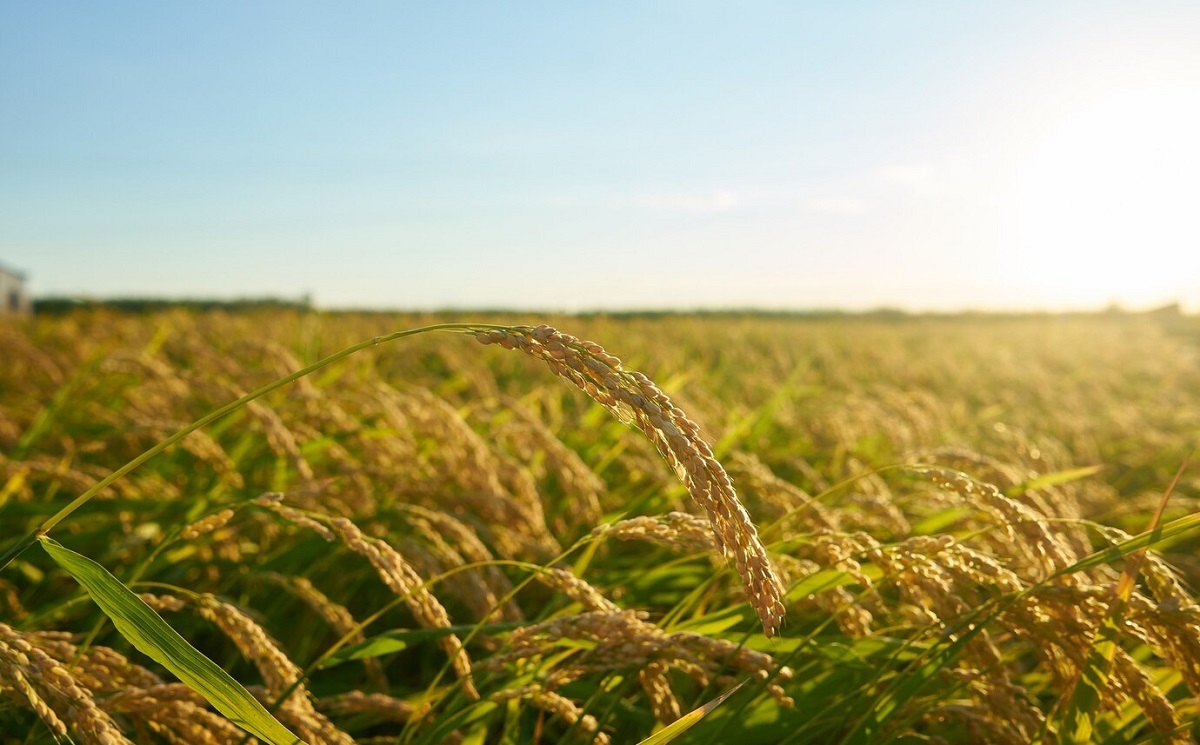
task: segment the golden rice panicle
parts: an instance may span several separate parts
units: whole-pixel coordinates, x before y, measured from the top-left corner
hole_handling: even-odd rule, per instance
[[[1148,596],[1135,589],[1129,599],[1129,608],[1136,623],[1132,627],[1145,632],[1140,636],[1148,645],[1161,650],[1160,654],[1179,672],[1194,695],[1200,695],[1200,606],[1178,576],[1176,571],[1156,551],[1143,551],[1139,568],[1141,576],[1150,592]],[[1109,542],[1115,545],[1130,539],[1130,534],[1116,528],[1106,527],[1101,532]]]
[[[1154,648],[1161,649],[1161,654],[1182,676],[1184,681],[1194,696],[1200,694],[1200,606],[1193,604],[1183,606],[1172,600],[1158,603],[1135,590],[1129,600],[1131,626],[1145,631],[1139,636]]]
[[[646,613],[630,610],[623,610],[615,612],[593,611],[576,615],[556,617],[533,625],[518,628],[507,637],[504,650],[476,664],[477,668],[490,671],[497,670],[512,662],[533,657],[553,651],[555,642],[561,639],[576,639],[620,641],[630,636],[627,632],[631,625],[638,621],[644,621]]]
[[[503,447],[510,451],[524,464],[534,464],[543,473],[536,473],[540,481],[551,473],[557,479],[571,506],[566,515],[556,515],[552,528],[561,535],[581,525],[594,525],[601,519],[603,512],[600,501],[606,487],[603,480],[587,466],[577,453],[558,438],[525,401],[509,397],[500,397],[492,405],[501,407],[505,416],[495,417],[497,422],[492,435]]]
[[[763,506],[768,508],[775,517],[786,517],[790,520],[801,519],[813,527],[836,530],[840,527],[839,516],[801,488],[777,476],[770,467],[753,454],[736,451],[730,458],[731,470],[745,490],[747,486]]]
[[[9,619],[19,621],[23,619],[28,615],[20,600],[16,586],[4,579],[0,579],[0,612],[4,612]]]
[[[365,637],[347,608],[335,602],[313,585],[311,581],[301,576],[289,576],[274,572],[267,572],[262,576],[267,580],[282,587],[302,601],[325,620],[339,634],[346,635],[355,643],[363,641]]]
[[[866,590],[873,586],[873,581],[865,571],[860,561],[856,557],[867,556],[880,549],[881,544],[869,534],[863,532],[845,533],[820,532],[813,537],[811,547],[812,556],[818,564],[845,572]]]
[[[79,661],[73,671],[82,684],[95,691],[107,692],[132,688],[149,688],[161,685],[163,681],[159,676],[146,669],[132,663],[123,655],[109,647],[101,646],[92,646],[81,652],[69,642],[64,641],[56,644],[46,644],[46,649],[60,660]]]
[[[651,709],[658,720],[666,725],[678,720],[682,715],[682,706],[671,688],[668,676],[669,666],[661,661],[654,661],[644,667],[638,674],[638,679],[649,700]]]
[[[365,641],[365,636],[355,619],[346,607],[335,602],[315,586],[304,576],[288,576],[275,572],[269,572],[262,576],[267,580],[284,588],[303,602],[316,613],[340,635],[355,643]],[[375,658],[366,658],[361,661],[373,685],[382,690],[386,690],[388,684],[379,660]]]
[[[856,556],[865,557],[869,551],[877,549],[880,543],[866,533],[830,532],[823,530],[814,534],[807,551],[810,558],[784,557],[781,566],[790,577],[807,577],[829,567],[844,572],[861,587],[862,599],[845,587],[835,586],[812,594],[805,600],[832,617],[846,635],[857,638],[870,635],[875,618],[871,610],[864,605],[864,601],[872,596],[870,591],[874,583]]]
[[[1007,624],[1018,635],[1033,641],[1046,666],[1064,687],[1059,706],[1066,707],[1082,668],[1088,664],[1094,631],[1101,620],[1109,613],[1112,600],[1111,588],[1098,585],[1050,584],[1038,587],[1028,600],[1014,606],[1015,624]],[[1180,718],[1173,705],[1147,673],[1146,669],[1121,646],[1115,649],[1110,675],[1100,692],[1103,706],[1114,710],[1129,700],[1136,703],[1156,730],[1165,735],[1177,729]],[[1174,642],[1184,639],[1164,626],[1169,614],[1161,613],[1158,605],[1136,590],[1129,602],[1130,616],[1123,625],[1123,633],[1152,649],[1161,650],[1184,675],[1185,682],[1190,678],[1181,662],[1189,653],[1177,654]],[[1176,733],[1164,739],[1168,742],[1191,742],[1187,736]]]
[[[1115,651],[1109,689],[1103,692],[1106,702],[1115,705],[1125,699],[1130,699],[1137,703],[1153,726],[1164,738],[1165,742],[1182,744],[1194,742],[1187,734],[1179,731],[1180,723],[1175,707],[1150,677],[1146,670],[1125,650],[1118,647]]]
[[[623,370],[619,359],[606,353],[600,345],[564,334],[548,326],[480,329],[474,334],[480,342],[515,349],[545,361],[552,370],[613,412],[619,419],[640,429],[674,470],[709,517],[718,551],[734,561],[750,603],[756,612],[767,636],[774,635],[785,615],[784,590],[751,519],[741,503],[726,472],[700,434],[699,427],[642,373]]]
[[[1158,552],[1151,550],[1140,551],[1141,559],[1138,569],[1153,597],[1161,604],[1176,608],[1196,607],[1196,600],[1184,585],[1176,570],[1162,558]],[[1103,525],[1100,531],[1104,538],[1113,546],[1132,540],[1134,536],[1118,528]]]
[[[426,586],[415,570],[397,551],[384,541],[366,536],[358,526],[347,518],[333,518],[329,527],[307,515],[281,504],[282,494],[268,493],[257,498],[256,503],[301,526],[308,527],[329,540],[340,538],[349,549],[367,558],[383,581],[393,592],[402,597],[418,621],[426,628],[449,628],[451,622],[445,608]],[[439,639],[439,644],[450,658],[455,671],[462,681],[466,695],[474,700],[479,698],[471,678],[471,662],[458,636],[451,634]]]
[[[234,516],[234,510],[226,508],[198,520],[188,525],[181,531],[180,536],[184,541],[193,541],[201,536],[219,529],[225,525]]]
[[[845,459],[844,468],[848,474],[858,474],[854,481],[854,488],[842,497],[842,514],[840,518],[844,526],[854,525],[857,529],[869,531],[874,535],[902,538],[912,534],[912,529],[903,511],[897,506],[895,496],[885,480],[865,463],[852,456]]]
[[[0,681],[8,683],[2,687],[10,697],[28,704],[57,736],[68,736],[68,728],[74,731],[80,742],[98,745],[132,745],[113,718],[97,704],[93,691],[80,684],[76,676],[42,647],[37,636],[24,634],[4,624],[0,624]]]
[[[404,700],[383,693],[366,693],[356,690],[321,699],[316,704],[323,711],[334,716],[345,716],[359,714],[369,714],[388,721],[406,722],[424,715],[429,709],[428,705],[415,706]]]
[[[685,512],[671,512],[658,516],[638,516],[599,526],[590,533],[595,538],[613,538],[624,541],[637,540],[650,542],[669,547],[687,550],[712,550],[714,546],[711,524],[705,519]]]
[[[421,452],[417,460],[431,467],[437,475],[436,492],[439,507],[444,503],[447,490],[467,509],[477,516],[490,534],[499,554],[507,558],[535,556],[546,557],[557,555],[562,548],[546,526],[544,511],[536,486],[522,469],[517,468],[466,420],[462,412],[443,398],[427,390],[418,388],[401,393],[381,383],[377,388],[381,398],[389,399],[410,426],[439,442],[439,448]],[[457,489],[447,489],[447,478]]]
[[[606,597],[595,587],[569,570],[555,567],[541,569],[535,574],[535,578],[544,585],[562,593],[574,601],[579,603],[588,611],[619,612],[618,606]]]
[[[879,547],[869,552],[870,559],[885,571],[915,615],[924,616],[922,622],[935,626],[946,626],[969,615],[973,610],[971,585],[980,584],[988,588],[1018,590],[1024,587],[1016,577],[986,557],[964,548],[950,535],[914,536],[898,544]],[[1018,743],[1029,742],[1044,727],[1044,716],[1021,687],[1013,683],[994,635],[987,628],[979,630],[964,646],[961,665],[951,672],[967,681],[966,691],[981,704],[980,715],[991,724],[992,739],[999,742]]]
[[[334,726],[326,717],[315,709],[306,686],[302,681],[305,674],[283,651],[275,640],[263,628],[241,609],[210,594],[202,594],[191,601],[197,615],[214,624],[236,646],[243,657],[254,665],[264,681],[267,696],[274,700],[290,691],[278,710],[279,718],[307,742],[332,743],[336,745],[354,745],[349,735]],[[157,610],[179,611],[186,608],[190,603],[176,596],[159,596],[142,594],[142,599]]]
[[[846,636],[857,638],[871,635],[875,609],[879,609],[879,599],[867,593],[857,596],[841,585],[832,587],[824,588],[799,599],[799,603],[813,606],[821,615],[831,617]],[[817,562],[809,559],[800,559],[786,554],[775,557],[786,581],[809,577],[821,571],[823,567]]]
[[[485,565],[464,571],[455,571],[446,578],[447,585],[468,607],[478,617],[493,622],[504,620],[521,620],[521,610],[512,598],[502,601],[513,589],[510,581],[498,567],[491,564],[495,558],[474,529],[448,513],[427,509],[418,505],[404,505],[405,520],[429,549],[430,556],[424,568],[428,573],[437,574],[472,563]]]
[[[952,469],[933,466],[919,469],[936,485],[958,494],[960,498],[989,515],[1018,548],[1024,549],[1025,556],[1044,577],[1070,565],[1078,558],[1072,546],[1061,533],[1053,530],[1044,515],[1021,503],[1006,496],[994,485],[976,480],[961,472]]]
[[[397,595],[402,597],[418,622],[425,628],[450,628],[452,624],[447,611],[401,554],[384,541],[366,536],[354,523],[345,518],[335,518],[330,524],[348,548],[368,559],[383,582]],[[480,699],[473,682],[471,661],[460,639],[454,633],[439,638],[439,643],[449,658],[456,674],[460,679],[465,694],[474,702]]]
[[[66,737],[68,733],[66,726],[34,686],[30,678],[36,681],[38,672],[29,656],[15,640],[20,637],[20,632],[0,622],[0,692],[19,705],[26,704],[42,720],[56,737]]]
[[[273,512],[288,521],[298,526],[307,528],[318,534],[326,541],[335,541],[335,535],[327,526],[299,510],[283,504],[284,494],[277,492],[269,492],[261,495],[254,500],[256,504]]]
[[[792,702],[781,686],[794,676],[790,668],[778,665],[771,656],[728,641],[687,632],[668,633],[646,620],[646,614],[629,610],[611,611],[602,610],[555,618],[516,630],[507,637],[505,650],[480,663],[477,668],[495,670],[515,661],[554,654],[561,648],[555,643],[563,639],[587,640],[596,646],[572,659],[570,666],[556,668],[548,679],[556,685],[564,685],[587,674],[621,669],[642,669],[656,661],[683,672],[703,686],[720,677],[730,668],[747,673],[767,682],[766,690],[782,705],[791,707]],[[647,682],[657,689],[664,681],[652,678]]]
[[[1085,514],[1078,499],[1065,493],[1063,489],[1075,486],[1082,482],[1069,483],[1059,486],[1046,486],[1036,489],[1026,488],[1025,483],[1037,477],[1038,472],[1023,466],[1002,462],[997,459],[961,447],[940,447],[917,454],[921,461],[972,474],[976,480],[990,484],[1030,508],[1033,512],[1072,520],[1080,518]],[[1069,544],[1076,555],[1083,556],[1091,551],[1086,529],[1060,522],[1055,525],[1057,539]],[[1012,427],[997,423],[995,431],[1012,432]]]
[[[198,355],[205,360],[205,365],[187,372],[180,380],[189,398],[194,398],[197,392],[205,392],[216,399],[239,398],[246,394],[243,384],[245,373],[236,368],[232,358],[224,355],[213,355],[211,349],[203,348],[198,351]],[[313,481],[314,471],[304,456],[295,432],[289,429],[280,413],[263,400],[256,400],[246,403],[244,410],[252,422],[260,427],[269,449],[277,456],[288,460],[299,477],[306,482]],[[214,374],[214,368],[225,368],[225,374]],[[207,369],[207,373],[199,372]]]
[[[362,423],[328,395],[330,388],[318,387],[309,376],[297,378],[291,385],[295,388],[289,400],[300,404],[304,408],[303,420],[318,423],[320,431],[327,433],[331,431],[347,433],[358,431]],[[264,362],[272,363],[273,374],[277,377],[283,377],[303,367],[304,363],[290,350],[281,344],[272,340],[263,344]],[[332,390],[340,390],[337,386]]]
[[[181,682],[151,686],[120,689],[106,699],[106,705],[112,713],[122,715],[131,721],[137,733],[137,742],[155,742],[162,740],[177,745],[220,745],[241,740],[245,736],[245,732],[225,718],[205,708],[204,699]]]
[[[303,481],[313,481],[313,470],[300,448],[300,444],[295,434],[287,425],[280,413],[263,401],[246,402],[246,414],[261,428],[268,447],[276,456],[287,459]],[[192,374],[184,386],[194,390],[208,390],[218,398],[239,397],[246,395],[239,382],[244,375],[243,374],[213,375]],[[213,355],[211,349],[204,349],[202,353],[216,363],[222,355]],[[228,361],[220,360],[221,366],[228,366]]]
[[[607,734],[599,731],[599,724],[593,716],[585,713],[571,700],[557,693],[547,690],[536,683],[515,689],[505,689],[489,695],[489,699],[497,703],[515,699],[527,700],[540,710],[554,714],[570,724],[578,726],[593,737],[593,744],[606,745],[611,741]]]

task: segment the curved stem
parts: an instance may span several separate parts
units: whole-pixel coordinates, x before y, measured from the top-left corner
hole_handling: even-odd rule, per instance
[[[44,535],[110,485],[193,432],[235,411],[248,403],[268,394],[294,381],[362,350],[406,337],[432,331],[466,331],[491,328],[507,328],[499,325],[477,323],[442,323],[374,337],[337,352],[289,375],[263,386],[191,423],[149,449],[94,485],[55,514],[45,520],[0,556],[0,571],[9,565],[13,560],[36,542],[39,536]]]

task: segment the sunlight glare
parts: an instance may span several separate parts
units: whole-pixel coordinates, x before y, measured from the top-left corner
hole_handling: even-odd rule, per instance
[[[1014,187],[1019,261],[1023,266],[1025,289],[1050,306],[1066,307],[1095,306],[1115,302],[1128,306],[1148,306],[1178,300],[1195,304],[1200,285],[1200,86],[1162,86],[1142,87],[1111,94],[1063,120],[1018,163]]]

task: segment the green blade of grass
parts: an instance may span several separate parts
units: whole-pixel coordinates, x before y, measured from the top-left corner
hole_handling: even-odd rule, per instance
[[[194,648],[139,597],[99,564],[43,536],[40,543],[49,556],[82,585],[124,638],[137,649],[164,666],[190,688],[201,695],[232,722],[261,740],[274,745],[292,745],[303,742],[277,720],[230,675]]]
[[[638,745],[664,745],[671,742],[699,722],[747,683],[750,679],[745,679],[732,688],[711,701],[695,709],[653,735],[641,741]]]
[[[1173,539],[1190,534],[1200,528],[1200,513],[1176,519],[1154,530],[1141,533],[1128,540],[1116,545],[1100,549],[1072,565],[1051,575],[1050,580],[1073,573],[1118,561],[1139,550],[1163,546]]]
[[[477,625],[457,625],[445,627],[412,629],[400,629],[384,632],[353,645],[347,646],[322,661],[318,668],[325,669],[350,661],[373,658],[395,653],[406,649],[413,644],[425,642],[445,637],[454,634],[463,634],[473,632],[490,635],[516,630],[521,625],[513,622]]]
[[[1011,490],[1019,493],[1083,479],[1104,471],[1105,465],[1093,465],[1049,473],[1037,477],[1031,480],[1018,485]]]
[[[1118,599],[1102,621],[1092,641],[1092,645],[1082,665],[1066,711],[1060,732],[1066,742],[1084,745],[1094,741],[1096,716],[1103,708],[1103,693],[1111,687],[1111,669],[1116,650],[1120,644],[1121,632],[1117,625],[1124,610],[1124,604]]]

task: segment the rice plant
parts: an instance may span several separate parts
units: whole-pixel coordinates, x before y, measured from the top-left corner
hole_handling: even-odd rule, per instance
[[[1121,316],[802,319],[747,316],[587,317],[534,319],[296,313],[291,311],[122,314],[99,309],[0,323],[0,729],[6,742],[154,743],[961,742],[1194,742],[1200,677],[1200,611],[1195,596],[1199,480],[1188,459],[1200,433],[1200,336],[1192,319]]]

